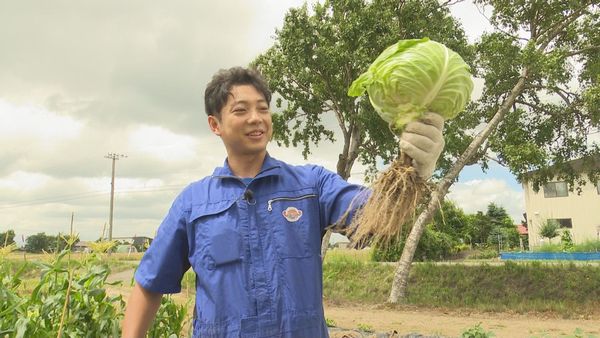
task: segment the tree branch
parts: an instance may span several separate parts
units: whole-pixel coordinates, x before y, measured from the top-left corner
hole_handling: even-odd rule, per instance
[[[529,107],[537,111],[541,111],[551,116],[555,115],[554,113],[543,108],[537,105],[532,104],[528,102],[520,100],[515,100],[516,105],[517,104],[521,104]]]
[[[589,1],[577,10],[575,10],[563,20],[558,23],[540,31],[538,37],[540,38],[538,51],[544,51],[550,43],[557,35],[581,16],[589,4]]]
[[[536,85],[531,85],[526,87],[529,89],[541,89],[549,91],[554,93],[560,96],[565,103],[565,104],[570,105],[571,105],[572,101],[571,103],[570,97],[576,97],[577,95],[573,93],[561,88],[557,86],[550,87],[546,86]]]
[[[600,45],[595,45],[597,46],[588,46],[576,51],[572,51],[566,54],[567,57],[569,57],[581,54],[589,51],[600,50]]]
[[[514,35],[509,32],[505,31],[503,28],[498,25],[493,23],[491,19],[487,17],[481,8],[476,4],[475,5],[475,6],[480,14],[487,20],[490,25],[500,32],[516,40],[519,40],[528,41],[528,39],[519,37],[519,36]]]
[[[439,7],[447,7],[455,5],[464,1],[465,0],[448,0],[442,3],[441,3]]]

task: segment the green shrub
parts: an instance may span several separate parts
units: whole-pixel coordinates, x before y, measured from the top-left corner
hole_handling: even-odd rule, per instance
[[[568,252],[573,251],[574,247],[573,241],[569,230],[564,230],[561,235],[561,246],[563,251]]]
[[[498,252],[495,248],[483,247],[476,250],[472,254],[467,257],[470,259],[489,259],[496,258],[499,256]]]
[[[422,236],[417,246],[414,256],[414,261],[437,261],[450,258],[452,254],[456,252],[455,247],[459,244],[449,234],[435,230],[431,226],[427,226],[423,232]],[[383,246],[375,245],[372,252],[372,260],[376,262],[394,262],[400,259],[404,245],[405,238],[403,237],[391,242],[389,245]]]

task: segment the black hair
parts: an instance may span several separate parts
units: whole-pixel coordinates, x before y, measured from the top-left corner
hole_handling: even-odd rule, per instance
[[[272,95],[264,78],[257,70],[240,67],[234,67],[227,69],[222,69],[217,72],[207,86],[205,92],[205,111],[207,115],[212,116],[220,117],[221,110],[226,103],[230,94],[231,88],[236,85],[251,85],[255,87],[258,92],[262,94],[269,105]]]

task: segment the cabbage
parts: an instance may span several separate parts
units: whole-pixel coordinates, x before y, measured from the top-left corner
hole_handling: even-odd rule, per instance
[[[463,110],[470,98],[473,86],[469,67],[459,55],[442,44],[423,37],[423,39],[402,40],[384,50],[370,66],[368,71],[359,76],[352,84],[348,91],[348,96],[360,96],[367,90],[371,103],[380,116],[394,128],[400,130],[408,123],[419,118],[426,112],[430,111],[440,115],[446,120],[454,117]]]

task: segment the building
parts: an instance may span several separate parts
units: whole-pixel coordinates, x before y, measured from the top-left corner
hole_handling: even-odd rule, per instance
[[[541,226],[548,220],[554,220],[559,223],[561,228],[570,231],[574,242],[579,243],[589,240],[595,240],[600,239],[600,183],[595,185],[587,179],[581,189],[581,193],[578,194],[576,189],[571,189],[566,182],[557,179],[546,184],[536,193],[533,189],[532,184],[526,181],[522,183],[525,195],[526,213],[529,243],[530,247],[542,246],[544,239],[539,235]],[[570,162],[573,168],[577,170],[580,160]],[[600,166],[600,160],[595,162]]]

